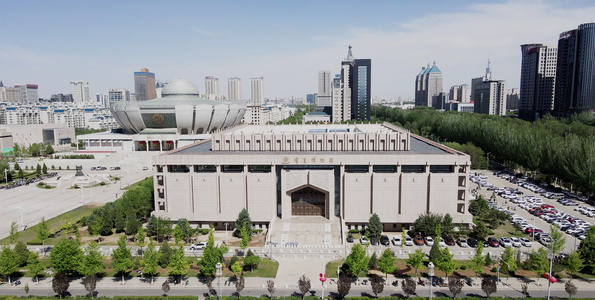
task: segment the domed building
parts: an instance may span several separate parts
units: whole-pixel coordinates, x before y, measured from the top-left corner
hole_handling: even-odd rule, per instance
[[[112,114],[123,129],[131,133],[143,133],[147,132],[170,133],[189,135],[211,133],[221,129],[229,128],[240,123],[244,114],[246,106],[244,102],[237,101],[233,102],[215,101],[201,98],[198,89],[185,79],[176,79],[163,88],[161,98],[140,102],[115,102],[111,103]]]

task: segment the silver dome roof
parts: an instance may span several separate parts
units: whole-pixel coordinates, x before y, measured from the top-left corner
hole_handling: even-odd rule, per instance
[[[184,79],[176,79],[165,86],[162,91],[162,97],[173,96],[179,96],[186,95],[199,96],[199,91],[196,86]]]

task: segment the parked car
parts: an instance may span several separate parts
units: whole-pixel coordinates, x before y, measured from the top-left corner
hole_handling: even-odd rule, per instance
[[[477,240],[473,238],[469,238],[468,240],[467,238],[467,243],[469,247],[476,248],[478,246],[478,242]]]
[[[144,168],[143,166],[143,170],[149,170],[149,168],[145,166]]]
[[[526,247],[532,247],[532,241],[525,237],[521,237],[523,238],[520,238],[521,244]]]
[[[388,246],[390,245],[390,241],[388,237],[389,236],[383,235],[382,235],[380,239],[380,243],[383,245]]]
[[[401,246],[403,241],[402,240],[401,236],[394,236],[392,240],[392,244],[395,246]]]
[[[200,242],[198,243],[192,244],[190,247],[191,250],[201,250],[205,248],[206,247],[206,243],[202,242]]]
[[[367,245],[371,242],[364,236],[363,235],[360,239],[360,243],[363,245]]]
[[[433,246],[434,242],[433,238],[431,236],[427,236],[426,238],[425,236],[425,244],[428,246]]]
[[[445,243],[449,246],[454,246],[455,244],[455,242],[453,238],[449,236],[448,236],[444,237],[444,239]]]
[[[420,245],[418,246],[424,245],[424,241],[421,235],[416,235],[414,239],[414,241],[415,245]]]
[[[520,240],[518,240],[520,239],[516,237],[512,237],[511,236],[510,241],[513,247],[521,247],[522,245]]]
[[[505,237],[501,237],[500,240],[500,244],[504,247],[512,247],[512,244],[509,238]]]
[[[413,240],[411,237],[407,236],[405,239],[405,241],[404,241],[406,246],[412,246],[414,245]]]
[[[459,238],[457,241],[457,243],[460,247],[465,248],[469,247],[468,246],[467,240],[464,238]]]
[[[551,245],[551,241],[552,241],[550,236],[545,234],[542,234],[539,239],[540,243],[546,247],[550,247]]]
[[[350,232],[349,231],[347,238],[347,242],[352,243],[354,242],[354,238],[352,233]]]
[[[499,240],[494,237],[489,237],[487,241],[488,242],[490,247],[499,247],[500,245]]]

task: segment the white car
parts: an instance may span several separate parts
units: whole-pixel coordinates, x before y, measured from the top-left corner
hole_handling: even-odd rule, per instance
[[[443,239],[441,237],[439,240],[439,246],[441,247],[445,247],[447,246]]]
[[[429,236],[425,237],[425,244],[428,246],[433,246],[434,242],[433,238]]]
[[[526,247],[532,247],[532,243],[529,239],[525,237],[521,237],[520,240],[521,244]]]
[[[201,250],[205,248],[206,247],[206,243],[202,242],[200,242],[198,243],[192,244],[190,247],[191,250]]]
[[[402,240],[401,236],[394,236],[392,240],[392,244],[395,246],[401,246],[402,244]]]
[[[510,238],[510,242],[511,242],[513,247],[521,247],[522,245],[520,240],[516,237],[512,237]]]
[[[144,168],[143,166],[143,170],[148,170],[149,168],[145,166]]]
[[[364,236],[363,235],[360,239],[360,243],[363,245],[368,245],[370,243],[368,239]]]
[[[512,243],[511,243],[510,239],[509,239],[506,237],[501,237],[500,240],[500,244],[504,247],[512,247]]]
[[[413,239],[411,237],[407,236],[405,239],[405,245],[408,246],[413,246]]]

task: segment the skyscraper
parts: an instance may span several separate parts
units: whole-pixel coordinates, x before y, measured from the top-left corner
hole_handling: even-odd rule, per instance
[[[130,102],[131,100],[130,91],[126,89],[109,89],[108,92],[108,100],[110,104],[110,106],[115,102]]]
[[[341,79],[341,75],[336,73],[332,83],[332,112],[331,121],[337,123],[343,121],[343,111],[342,98]]]
[[[256,78],[251,78],[251,100],[253,104],[260,104],[260,105],[264,104],[264,81],[263,77],[258,77]]]
[[[457,85],[450,88],[449,95],[449,100],[460,101],[458,102],[466,103],[470,102],[470,89],[469,85],[465,84],[461,85]]]
[[[209,99],[214,100],[218,100],[219,98],[219,85],[218,78],[212,77],[213,76],[208,76],[206,77],[205,78],[205,96]]]
[[[327,70],[322,71],[318,71],[318,88],[317,101],[316,105],[324,107],[330,107],[332,103],[331,102],[332,90],[331,71]]]
[[[435,60],[431,68],[429,62],[426,68],[423,67],[419,74],[416,76],[415,89],[415,106],[426,106],[430,107],[435,106],[440,106],[435,102],[440,101],[438,95],[443,92],[443,76],[441,71],[436,65]]]
[[[80,81],[71,81],[70,84],[70,88],[74,101],[74,103],[87,103],[89,100],[89,84],[90,83],[79,80]]]
[[[241,79],[237,77],[230,77],[232,78],[228,78],[228,99],[231,100],[241,100],[242,98],[242,92],[241,94],[242,88],[241,83]]]
[[[334,104],[332,110],[339,109],[343,112],[343,116],[342,120],[333,120],[333,122],[338,122],[352,119],[361,121],[366,120],[370,120],[371,114],[370,110],[371,100],[371,59],[357,59],[352,55],[351,46],[349,46],[347,57],[342,61],[341,76],[340,78],[342,99],[341,104],[342,108],[338,108]],[[339,115],[333,112],[333,116]]]
[[[490,64],[488,60],[488,66],[486,69],[486,73],[485,77],[480,77],[472,79],[472,88],[471,92],[474,103],[474,112],[483,114],[498,115],[504,116],[506,113],[507,86],[505,80],[492,80],[491,75]]]
[[[155,74],[150,72],[148,68],[141,68],[140,72],[134,72],[135,91],[135,95],[136,101],[144,101],[154,99],[156,98],[156,91]]]
[[[580,25],[577,29],[564,32],[560,35],[558,43],[558,50],[554,107],[555,114],[560,117],[567,117],[574,113],[578,113],[584,111],[595,111],[595,23],[587,23]]]
[[[553,109],[554,103],[554,94],[556,70],[557,52],[557,48],[546,46],[542,44],[526,44],[521,46],[522,57],[521,66],[520,92],[519,105],[519,118],[527,120],[535,120],[546,113],[550,113]]]
[[[21,90],[22,100],[22,102],[30,103],[34,103],[38,101],[39,100],[38,91],[38,85],[34,84],[18,84],[13,87],[18,88]]]

